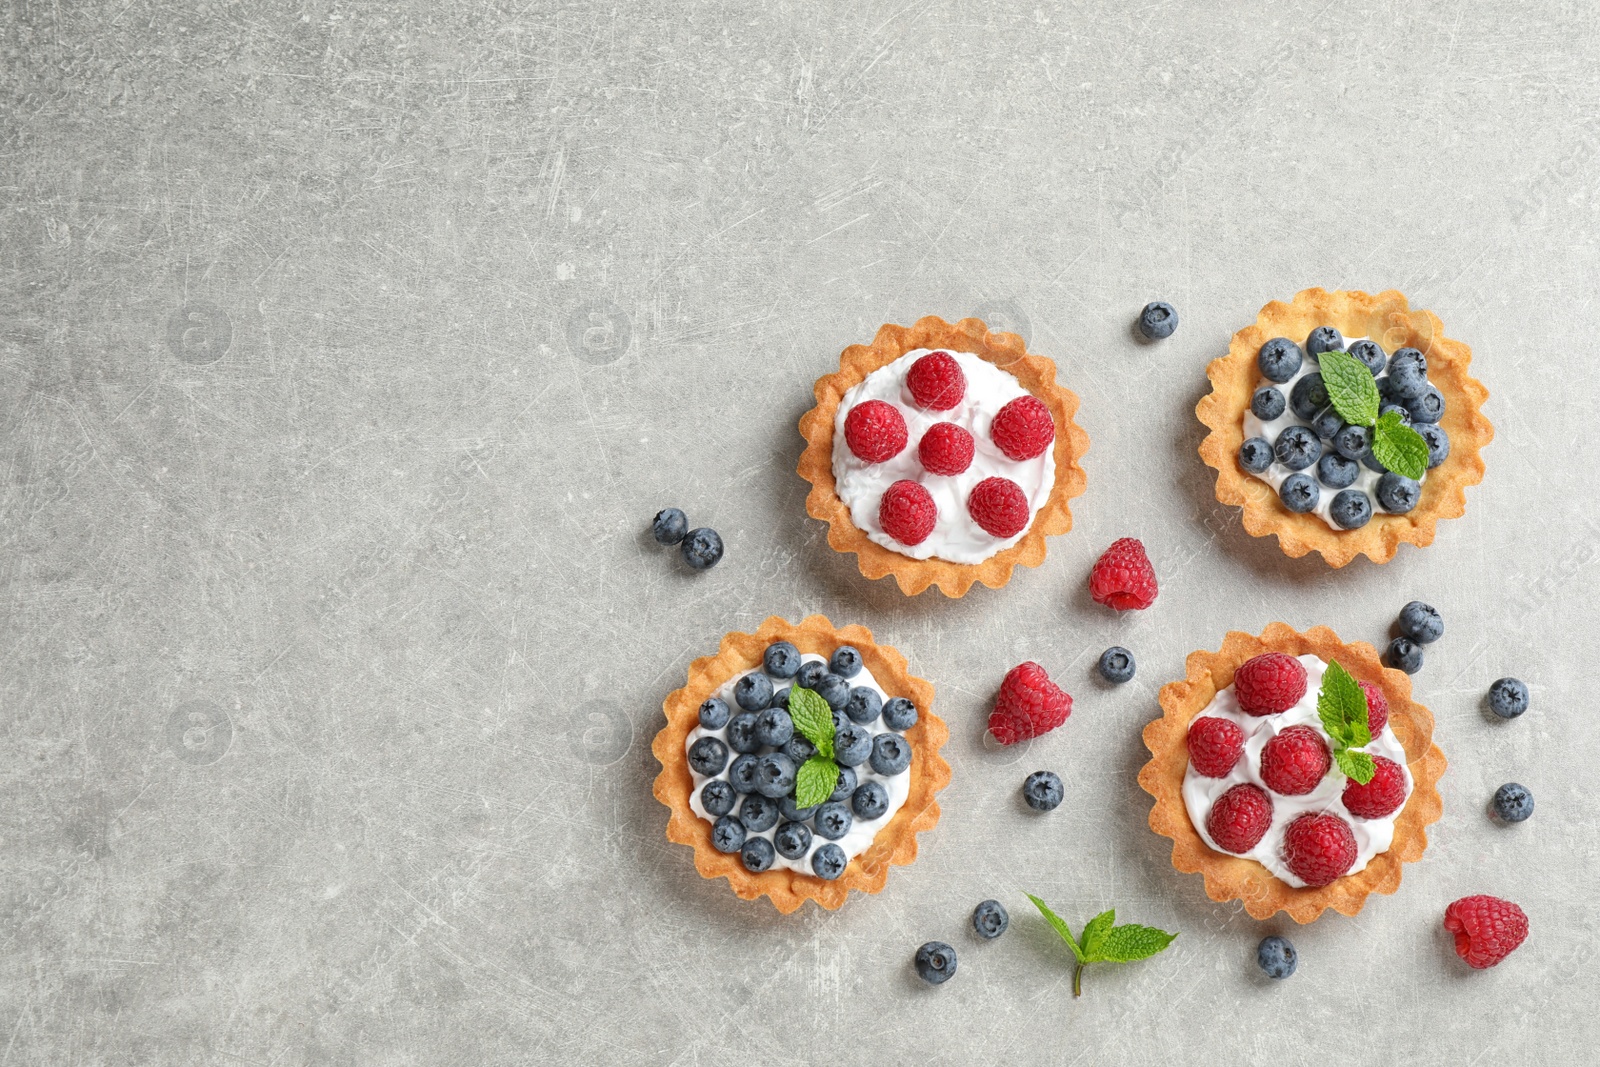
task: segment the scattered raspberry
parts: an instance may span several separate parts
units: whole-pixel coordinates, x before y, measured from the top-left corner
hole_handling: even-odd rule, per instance
[[[969,513],[977,525],[996,538],[1009,538],[1021,533],[1027,526],[1031,517],[1028,501],[1021,487],[1011,480],[1000,477],[989,477],[978,483],[973,489],[968,499]]]
[[[1206,819],[1206,830],[1218,847],[1230,853],[1241,854],[1248,852],[1257,845],[1270,827],[1273,807],[1270,797],[1258,786],[1248,783],[1241,783],[1224,792],[1213,805]]]
[[[1288,824],[1284,834],[1283,857],[1290,871],[1310,886],[1325,886],[1345,874],[1356,861],[1357,847],[1351,827],[1342,819],[1332,814],[1308,812],[1297,817]]]
[[[1112,544],[1094,565],[1090,578],[1091,595],[1096,602],[1120,610],[1148,608],[1156,598],[1158,590],[1155,574],[1141,542],[1134,538],[1121,538]]]
[[[880,463],[892,458],[906,446],[908,433],[904,419],[899,410],[883,400],[867,400],[851,409],[845,419],[845,436],[847,445],[855,456],[868,463]]]
[[[1281,712],[1293,706],[1303,698],[1307,689],[1307,673],[1303,664],[1292,656],[1277,651],[1256,656],[1244,663],[1236,672],[1234,678],[1235,693],[1240,709],[1249,715],[1262,716]]]
[[[1368,711],[1369,729],[1372,736],[1377,737],[1382,731],[1387,723],[1390,709],[1384,693],[1374,685],[1366,681],[1357,682],[1366,696]]]
[[[1187,733],[1187,746],[1191,765],[1204,777],[1222,778],[1234,768],[1243,749],[1243,731],[1235,722],[1216,716],[1205,716],[1192,722]]]
[[[1455,950],[1460,957],[1475,969],[1485,969],[1497,965],[1527,938],[1529,931],[1528,917],[1517,904],[1496,897],[1480,894],[1462,898],[1452,903],[1445,909],[1444,928],[1455,935]]]
[[[934,528],[938,517],[937,506],[926,488],[914,481],[903,479],[892,484],[885,492],[880,502],[879,513],[880,525],[889,536],[904,545],[915,546],[927,538]]]
[[[1327,745],[1317,731],[1306,725],[1297,725],[1286,728],[1268,741],[1260,753],[1260,774],[1267,787],[1279,795],[1296,796],[1308,794],[1315,789],[1332,765],[1332,757]]]
[[[935,475],[948,476],[959,475],[967,470],[974,458],[975,446],[971,433],[954,423],[940,422],[929,428],[924,434],[918,446],[919,458],[925,470]]]
[[[916,403],[925,408],[943,411],[956,407],[964,397],[966,382],[958,362],[949,352],[937,351],[922,356],[912,364],[907,374],[906,385]]]
[[[1369,819],[1384,818],[1395,812],[1404,804],[1406,797],[1406,785],[1404,772],[1398,764],[1386,757],[1374,756],[1375,770],[1373,778],[1364,786],[1352,779],[1347,780],[1342,796],[1344,806],[1353,816]]]
[[[1025,394],[1006,403],[996,415],[991,425],[991,438],[1006,456],[1015,461],[1032,459],[1042,454],[1055,439],[1055,423],[1047,406],[1035,396]]]
[[[1072,698],[1051,681],[1043,666],[1028,660],[1011,669],[1004,678],[988,723],[990,732],[1003,744],[1008,745],[1043,734],[1061,725],[1071,714]]]

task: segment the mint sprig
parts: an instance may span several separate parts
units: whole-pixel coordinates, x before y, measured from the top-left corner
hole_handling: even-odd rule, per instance
[[[835,759],[833,714],[827,702],[815,691],[797,686],[790,691],[788,710],[795,727],[817,751],[801,765],[796,776],[796,805],[802,809],[824,803],[836,788],[841,771]]]
[[[1389,411],[1376,420],[1371,447],[1375,459],[1386,468],[1411,480],[1420,480],[1426,472],[1429,450],[1427,443],[1416,430],[1404,424],[1399,412]]]
[[[1105,962],[1125,963],[1145,959],[1164,950],[1178,935],[1152,927],[1135,924],[1115,925],[1115,909],[1106,910],[1086,923],[1081,939],[1074,938],[1067,924],[1036,896],[1027,893],[1028,898],[1072,951],[1074,958],[1073,992],[1075,997],[1081,996],[1081,980],[1084,967],[1090,963]]]
[[[1323,727],[1333,742],[1333,758],[1341,773],[1362,785],[1369,783],[1375,773],[1375,763],[1370,755],[1356,750],[1370,743],[1372,738],[1366,697],[1358,682],[1336,661],[1330,661],[1318,695],[1318,714]]]
[[[1426,472],[1429,450],[1426,442],[1417,431],[1405,424],[1397,411],[1379,415],[1380,399],[1373,373],[1356,358],[1343,351],[1323,352],[1317,359],[1331,406],[1349,424],[1372,428],[1372,450],[1374,458],[1387,469],[1412,480],[1420,480]]]

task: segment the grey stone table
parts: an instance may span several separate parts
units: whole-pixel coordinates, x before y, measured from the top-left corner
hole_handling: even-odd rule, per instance
[[[1597,651],[1597,176],[1600,19],[1592,5],[1544,3],[1186,5],[915,3],[737,4],[13,1],[0,61],[0,649],[0,1063],[979,1063],[1592,1063],[1599,750],[1586,683]],[[1300,974],[1271,986],[1254,971],[1255,941],[1286,926],[1210,903],[1146,827],[1139,732],[1187,652],[1276,619],[1378,643],[1409,598],[1439,605],[1450,627],[1416,680],[1450,759],[1445,816],[1397,895],[1295,930]],[[940,825],[881,895],[785,917],[697,876],[649,793],[660,701],[724,632],[810,611],[869,625],[937,686],[954,772]],[[1335,571],[1245,535],[1196,456],[1204,366],[1265,301],[1311,286],[1403,290],[1472,346],[1497,430],[1486,480],[1431,548]],[[956,602],[863,580],[804,514],[795,425],[814,379],[881,323],[976,313],[1022,332],[1083,398],[1089,488],[1043,566]],[[1102,908],[1183,933],[1160,958],[1091,973],[1075,1002],[1062,948],[1027,909],[1030,890],[1077,923]],[[1005,668],[1039,659],[1078,697],[1070,723],[1021,752],[985,748],[982,717]],[[1461,967],[1439,925],[1447,901],[1480,890],[1517,899],[1533,918],[1532,940],[1495,972]],[[1114,618],[1085,597],[1090,561],[1121,534],[1149,545],[1164,586],[1153,610]],[[697,576],[643,536],[650,515],[671,503],[725,535],[724,563]],[[1510,725],[1486,717],[1481,693],[1504,673],[1528,679],[1535,710]],[[1068,801],[1048,818],[1021,811],[1016,786],[1039,766],[1064,776]],[[942,989],[921,987],[909,960],[932,937],[958,946],[961,973]],[[1489,794],[1507,779],[1531,786],[1540,810],[1516,829],[1486,818]],[[1138,654],[1137,680],[1114,692],[1091,680],[1094,658],[1112,642]],[[1011,906],[1013,930],[991,945],[965,933],[971,906],[990,895]],[[1152,297],[1180,309],[1174,338],[1142,347],[1128,324]]]

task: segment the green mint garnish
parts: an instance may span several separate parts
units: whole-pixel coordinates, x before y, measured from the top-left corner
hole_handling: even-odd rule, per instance
[[[826,802],[836,787],[840,776],[840,768],[834,760],[817,754],[810,757],[799,767],[796,778],[796,807],[807,808]]]
[[[1372,449],[1374,458],[1387,469],[1412,480],[1420,480],[1426,472],[1429,450],[1427,443],[1416,430],[1404,424],[1398,412],[1390,411],[1378,418],[1374,427]]]
[[[1081,940],[1074,938],[1067,924],[1061,919],[1038,897],[1028,894],[1029,899],[1072,951],[1075,963],[1073,981],[1074,997],[1081,996],[1081,978],[1086,964],[1101,962],[1123,963],[1145,959],[1164,950],[1179,935],[1139,924],[1115,925],[1115,910],[1108,910],[1091,919],[1085,926]]]
[[[795,727],[816,749],[816,753],[805,761],[798,770],[796,778],[796,805],[801,808],[811,807],[825,802],[836,787],[841,771],[835,760],[833,715],[831,708],[821,696],[812,690],[796,686],[790,692],[788,710]]]
[[[1378,417],[1380,400],[1373,374],[1364,364],[1346,352],[1337,350],[1322,353],[1319,357],[1320,370],[1331,405],[1347,423],[1370,427]]]
[[[1358,682],[1336,661],[1330,661],[1318,697],[1318,714],[1324,729],[1332,741],[1333,757],[1340,771],[1359,784],[1369,784],[1375,772],[1375,765],[1371,756],[1363,752],[1353,751],[1370,743],[1372,739],[1366,697]]]

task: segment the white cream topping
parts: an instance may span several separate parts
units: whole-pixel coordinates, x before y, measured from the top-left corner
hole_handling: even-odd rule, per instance
[[[951,352],[967,379],[963,401],[948,412],[919,408],[904,383],[911,364],[931,350],[916,349],[874,372],[844,395],[836,415],[832,463],[838,497],[849,507],[853,524],[877,544],[915,559],[937,558],[960,564],[976,564],[1017,543],[1028,530],[1002,540],[984,531],[969,515],[966,504],[971,490],[984,479],[996,476],[1010,479],[1021,488],[1030,505],[1029,527],[1054,486],[1055,466],[1053,445],[1032,460],[1014,461],[1001,452],[989,436],[993,418],[1007,402],[1029,394],[1012,375],[971,353]],[[908,432],[906,448],[884,463],[868,464],[850,452],[843,429],[851,408],[873,398],[895,406],[905,419]],[[902,544],[883,531],[878,514],[883,491],[901,478],[918,482],[928,490],[938,508],[938,521],[932,533],[916,547]],[[918,445],[927,429],[940,422],[952,422],[970,432],[975,444],[973,463],[960,475],[940,477],[924,470],[918,457]]]
[[[1269,829],[1254,849],[1240,855],[1257,861],[1283,881],[1297,888],[1307,884],[1289,870],[1281,855],[1284,831],[1289,822],[1304,812],[1332,813],[1350,824],[1359,853],[1347,875],[1362,871],[1374,856],[1387,851],[1392,843],[1395,820],[1404,805],[1385,818],[1365,819],[1353,816],[1343,804],[1342,793],[1348,779],[1334,766],[1311,793],[1292,797],[1274,793],[1260,777],[1260,754],[1266,743],[1290,726],[1309,725],[1327,742],[1328,738],[1317,713],[1317,697],[1327,666],[1319,657],[1309,654],[1297,657],[1306,668],[1308,679],[1306,695],[1293,707],[1280,713],[1259,717],[1240,712],[1233,684],[1220,691],[1199,717],[1215,715],[1240,725],[1245,739],[1243,752],[1231,772],[1222,778],[1208,778],[1198,773],[1192,764],[1187,768],[1182,793],[1191,822],[1207,846],[1222,853],[1207,831],[1205,824],[1215,800],[1235,785],[1248,782],[1262,788],[1272,800],[1273,814]],[[1388,724],[1362,751],[1390,759],[1402,768],[1408,800],[1414,785],[1404,750]]]
[[[883,815],[873,819],[863,819],[851,811],[853,820],[850,830],[841,838],[832,842],[816,833],[814,823],[808,820],[806,825],[812,832],[812,845],[802,857],[792,860],[775,851],[772,869],[784,868],[812,875],[811,857],[819,847],[831,843],[839,845],[848,861],[867,849],[880,829],[888,823],[904,804],[909,794],[910,769],[890,777],[878,774],[866,760],[854,768],[857,778],[857,787],[869,781],[881,782],[888,794],[888,806]],[[696,814],[713,824],[717,820],[704,809],[700,794],[705,783],[711,779],[691,769],[693,784],[689,805]],[[734,688],[741,677],[762,672],[759,667],[732,677],[713,694],[725,702],[734,716],[742,712],[734,697]],[[848,680],[852,688],[865,687],[876,691],[885,704],[891,697],[864,666],[859,673]],[[686,737],[685,754],[701,737],[712,736],[727,744],[727,727],[709,731],[697,725]],[[761,832],[748,831],[745,838],[764,837],[770,841],[787,820],[781,816],[773,827]],[[872,736],[892,731],[884,724],[881,716],[869,724],[858,724]],[[802,662],[827,662],[825,657],[810,653],[802,655]],[[774,690],[793,685],[793,679],[774,681]],[[740,794],[730,815],[736,818],[744,797]],[[729,764],[740,755],[729,748]],[[715,777],[727,778],[727,767]],[[843,802],[849,807],[848,796]],[[927,710],[919,708],[919,715]]]

